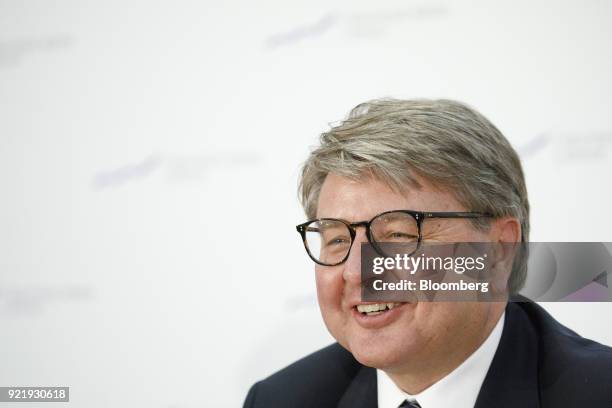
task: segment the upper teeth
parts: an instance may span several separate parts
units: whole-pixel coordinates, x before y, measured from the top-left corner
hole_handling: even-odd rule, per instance
[[[357,310],[362,313],[367,313],[372,312],[383,311],[388,308],[389,309],[391,309],[396,306],[400,304],[398,303],[378,303],[374,304],[365,304],[357,305]]]

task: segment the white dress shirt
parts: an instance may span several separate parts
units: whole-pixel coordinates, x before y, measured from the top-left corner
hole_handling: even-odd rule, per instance
[[[415,395],[408,394],[401,390],[385,372],[377,369],[378,408],[397,408],[405,399],[415,400],[424,408],[473,408],[481,387],[497,349],[502,333],[505,317],[504,312],[488,337],[474,353],[468,357],[465,361],[449,374],[420,393]]]

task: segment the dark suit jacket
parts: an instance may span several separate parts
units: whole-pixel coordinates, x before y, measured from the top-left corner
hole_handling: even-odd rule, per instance
[[[581,337],[561,324],[535,303],[508,303],[502,336],[498,348],[477,398],[475,408],[518,408],[540,407],[545,408],[612,408],[612,349],[603,345]],[[377,408],[376,369],[359,364],[349,352],[336,343],[306,357],[252,386],[246,398],[244,408],[306,407]],[[607,315],[600,324],[610,324]]]

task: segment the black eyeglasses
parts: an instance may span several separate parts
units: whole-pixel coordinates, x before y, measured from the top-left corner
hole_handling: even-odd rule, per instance
[[[404,252],[411,256],[419,249],[422,239],[422,222],[428,218],[489,218],[494,216],[489,214],[476,212],[425,212],[409,210],[392,210],[377,215],[370,220],[351,223],[344,220],[332,218],[324,218],[311,220],[296,226],[297,231],[301,236],[306,250],[310,258],[318,264],[326,266],[335,266],[341,264],[347,260],[354,240],[356,236],[356,228],[362,226],[366,227],[366,235],[373,248],[382,256],[390,256],[382,251],[380,244],[385,243],[401,244]]]

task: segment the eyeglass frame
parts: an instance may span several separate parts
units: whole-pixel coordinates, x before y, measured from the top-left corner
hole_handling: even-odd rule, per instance
[[[422,224],[425,219],[432,218],[447,218],[466,219],[489,218],[494,218],[494,215],[480,212],[429,212],[410,210],[389,210],[376,215],[368,221],[361,221],[350,223],[345,220],[336,218],[320,218],[310,220],[296,226],[297,232],[301,235],[304,246],[309,257],[316,263],[323,266],[336,266],[346,262],[350,254],[357,233],[356,228],[362,226],[366,227],[366,236],[368,241],[372,246],[376,252],[382,256],[386,256],[378,246],[379,243],[372,238],[371,225],[373,221],[382,216],[391,213],[403,213],[411,215],[416,220],[418,234],[417,241],[417,245],[414,251],[407,256],[413,255],[420,248],[422,241]],[[318,221],[337,221],[342,223],[348,228],[351,240],[346,256],[340,261],[334,264],[327,264],[319,261],[311,254],[306,241],[306,227],[310,224]]]

